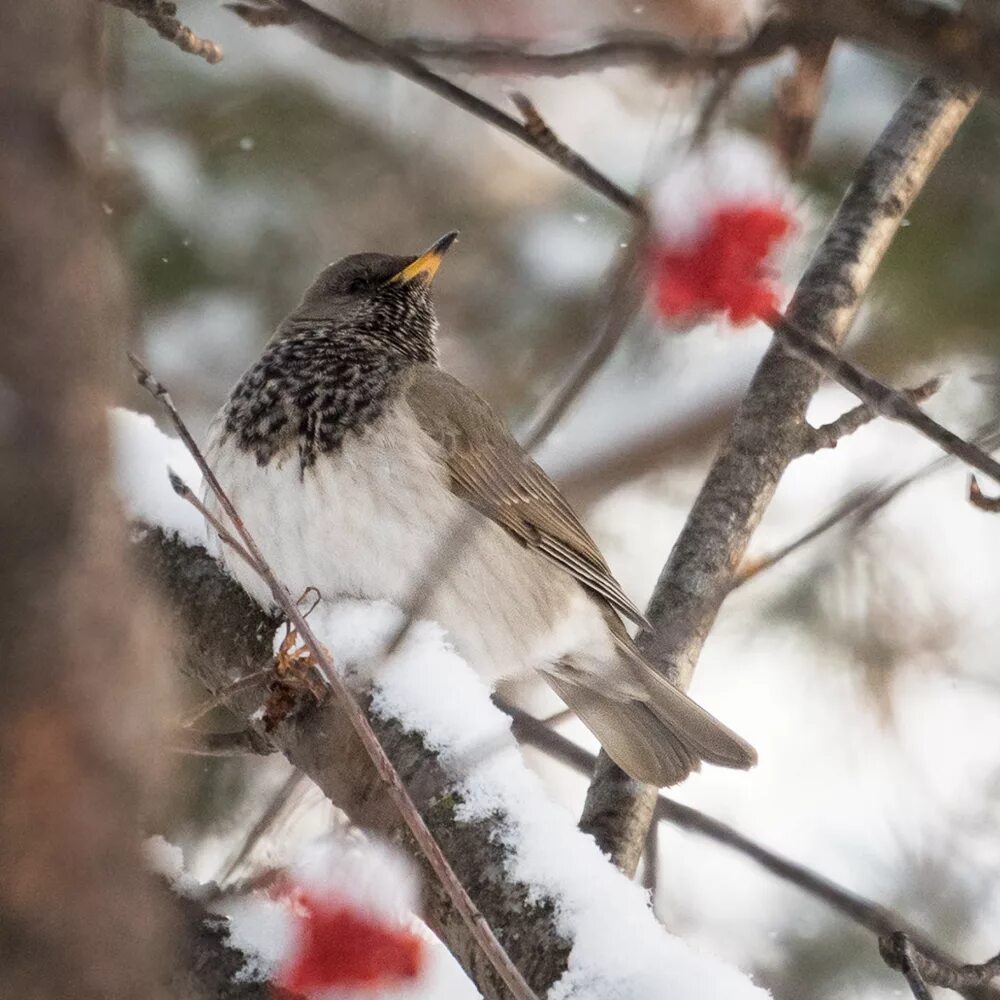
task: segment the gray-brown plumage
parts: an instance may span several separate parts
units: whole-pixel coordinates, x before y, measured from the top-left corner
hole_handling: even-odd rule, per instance
[[[427,290],[443,253],[454,239],[451,233],[418,258],[366,254],[347,258],[323,271],[298,308],[281,324],[264,355],[241,379],[210,432],[209,460],[279,576],[295,593],[313,585],[326,597],[350,596],[405,604],[417,580],[430,587],[425,615],[441,624],[461,655],[490,679],[536,667],[624,769],[638,779],[665,786],[681,780],[702,761],[742,769],[756,762],[752,748],[652,669],[642,658],[619,616],[648,627],[642,614],[623,592],[594,543],[554,484],[520,447],[482,398],[437,367],[436,322]],[[472,538],[435,580],[424,580],[434,557],[460,522],[471,517],[476,524]],[[264,604],[270,597],[237,558],[230,568]]]

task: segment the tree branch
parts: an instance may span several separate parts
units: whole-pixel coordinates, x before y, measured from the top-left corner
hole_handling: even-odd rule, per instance
[[[518,139],[628,213],[642,217],[646,212],[639,201],[577,154],[567,155],[567,147],[538,137],[536,130],[430,70],[411,55],[392,45],[381,43],[363,34],[332,15],[317,9],[302,0],[274,0],[269,4],[230,3],[225,5],[252,26],[272,24],[290,24],[321,49],[340,59],[383,66],[424,87],[496,128]]]
[[[850,435],[876,418],[880,414],[866,402],[850,409],[831,422],[814,428],[807,425],[803,430],[803,442],[800,455],[811,454],[821,450],[835,448],[841,439]],[[928,399],[939,390],[943,380],[935,377],[914,388],[903,391],[913,403],[920,403]]]
[[[704,642],[732,582],[732,578],[788,464],[800,453],[806,409],[819,384],[819,374],[808,364],[793,357],[776,340],[765,355],[655,587],[646,613],[656,630],[642,634],[643,652],[682,688],[688,685]],[[907,210],[977,98],[973,89],[924,79],[917,82],[861,166],[799,284],[788,312],[790,322],[815,340],[838,344],[846,336],[864,293]],[[603,787],[618,786],[611,798],[613,816],[646,815],[656,791],[625,783],[609,758],[602,754],[587,799],[592,824],[600,802],[608,799]],[[610,854],[620,850],[619,843],[635,836],[635,824],[619,820],[600,844]]]
[[[828,36],[812,29],[808,24],[799,25],[782,18],[774,18],[765,22],[756,34],[747,41],[698,49],[652,33],[611,33],[597,43],[578,49],[554,52],[535,51],[525,42],[493,39],[453,40],[417,38],[402,39],[397,46],[402,50],[428,60],[449,65],[466,72],[494,73],[562,77],[626,65],[636,65],[669,76],[685,73],[714,73],[744,69],[771,59],[791,44],[812,42]]]
[[[1000,953],[983,963],[957,966],[951,963],[943,963],[931,956],[923,953],[903,930],[880,938],[879,946],[881,956],[887,965],[902,972],[917,1000],[930,1000],[929,984],[965,994],[989,987],[992,980],[1000,975]]]
[[[1000,20],[976,14],[975,10],[953,10],[926,0],[844,0],[835,4],[819,0],[784,0],[781,13],[767,20],[749,41],[698,48],[652,33],[612,33],[585,47],[560,51],[535,51],[529,42],[492,39],[454,40],[411,38],[398,42],[400,48],[421,58],[471,72],[561,77],[619,66],[637,66],[667,76],[741,70],[771,59],[787,47],[818,50],[838,37],[887,51],[949,78],[966,81],[1000,95],[1000,62],[994,57],[1000,46]]]
[[[110,4],[128,11],[151,26],[160,36],[173,44],[182,51],[201,57],[211,64],[215,64],[221,61],[223,57],[222,49],[214,42],[200,37],[176,18],[177,6],[172,0],[105,0]]]
[[[464,821],[456,817],[456,797],[443,793],[452,783],[434,753],[396,723],[372,714],[364,703],[372,728],[414,799],[422,817],[463,884],[532,988],[541,995],[562,975],[571,944],[556,931],[553,903],[508,878],[505,871],[504,815],[488,821]],[[143,564],[167,596],[183,646],[185,669],[212,691],[228,690],[227,705],[248,727],[261,727],[251,719],[261,703],[259,691],[232,685],[233,678],[267,668],[272,659],[272,636],[278,622],[261,610],[201,547],[191,547],[157,528],[148,528],[135,545]],[[394,839],[402,838],[418,861],[421,857],[354,729],[333,698],[318,706],[311,697],[276,725],[267,738],[357,824]],[[485,997],[507,1000],[507,989],[480,952],[465,922],[459,917],[434,875],[428,874],[425,917],[466,970]]]
[[[961,991],[987,987],[991,978],[1000,974],[1000,954],[981,965],[966,965],[936,944],[923,932],[887,907],[858,895],[804,866],[772,851],[728,825],[659,793],[654,804],[655,818],[696,834],[737,852],[777,877],[794,885],[827,905],[836,912],[877,936],[883,959],[894,968],[900,968],[893,956],[885,953],[886,942],[904,936],[924,977],[932,983]],[[512,717],[514,732],[518,739],[535,747],[581,773],[592,773],[597,760],[595,756],[524,711],[497,699],[499,706]],[[1000,997],[1000,990],[990,990],[985,996]]]

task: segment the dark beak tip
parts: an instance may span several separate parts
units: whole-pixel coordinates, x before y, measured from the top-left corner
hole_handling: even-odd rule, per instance
[[[457,230],[452,230],[440,237],[433,245],[432,250],[440,254],[446,252],[455,242],[461,233]]]

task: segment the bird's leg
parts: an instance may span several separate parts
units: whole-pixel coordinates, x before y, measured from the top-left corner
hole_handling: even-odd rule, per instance
[[[274,677],[269,689],[269,696],[265,705],[263,718],[265,731],[270,732],[282,721],[298,709],[302,695],[307,692],[319,703],[325,700],[327,692],[325,687],[318,678],[315,660],[296,630],[290,623],[285,622],[285,635],[275,655],[273,663]]]

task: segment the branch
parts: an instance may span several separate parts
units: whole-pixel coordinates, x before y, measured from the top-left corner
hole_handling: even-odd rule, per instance
[[[206,732],[187,729],[179,729],[168,736],[166,740],[166,748],[174,752],[188,755],[216,757],[255,755],[268,755],[276,752],[276,748],[258,730],[246,729],[230,732]]]
[[[815,428],[809,427],[804,428],[801,455],[811,454],[821,450],[835,448],[841,439],[850,435],[876,418],[879,414],[872,406],[863,403],[845,412],[833,421]],[[920,403],[927,400],[940,389],[942,382],[941,378],[935,377],[914,388],[903,390],[904,394],[914,403]]]
[[[920,409],[909,392],[896,390],[884,384],[862,369],[844,360],[837,351],[822,340],[813,336],[787,316],[773,310],[764,320],[777,336],[785,350],[836,381],[863,401],[875,413],[908,425],[938,445],[943,451],[956,457],[1000,483],[1000,464],[976,445],[944,427]]]
[[[791,73],[778,82],[774,113],[774,145],[787,172],[791,175],[797,174],[805,161],[825,94],[828,66],[833,44],[833,37],[821,41],[796,45],[796,64]]]
[[[794,25],[785,19],[775,18],[765,22],[757,33],[747,41],[698,49],[652,33],[611,33],[598,42],[580,49],[552,52],[532,51],[530,42],[486,39],[466,41],[418,38],[404,39],[397,44],[400,50],[468,72],[564,77],[585,72],[596,72],[610,67],[637,65],[668,76],[684,73],[715,73],[744,69],[771,59],[789,45],[814,41],[826,35],[812,29],[808,24]]]
[[[489,822],[460,820],[452,797],[439,793],[451,783],[436,754],[391,720],[367,713],[380,744],[415,797],[418,810],[481,913],[495,930],[506,951],[538,993],[544,993],[563,973],[571,944],[556,931],[553,904],[506,875],[503,814]],[[164,593],[175,618],[175,633],[182,639],[185,669],[212,691],[228,690],[227,705],[245,726],[260,727],[252,718],[261,703],[259,690],[232,685],[233,678],[269,668],[272,658],[272,637],[276,624],[202,548],[190,546],[156,528],[149,528],[135,544],[138,557]],[[405,846],[419,861],[421,854],[405,827],[357,733],[334,698],[317,705],[311,698],[276,725],[267,738],[357,824],[394,840],[403,837]],[[432,874],[426,881],[425,917],[488,1000],[507,1000],[510,994],[490,965],[483,959],[466,923],[460,918]]]
[[[221,61],[223,57],[222,49],[213,41],[200,37],[176,18],[177,5],[169,0],[106,0],[109,4],[129,11],[154,29],[160,36],[173,44],[182,51],[199,56],[212,65]]]
[[[1000,45],[1000,25],[929,0],[840,0],[835,5],[819,0],[785,0],[785,6],[796,23],[809,21],[817,31],[824,31],[893,53],[951,79],[965,81],[1000,95],[1000,61],[995,57]]]
[[[879,944],[880,954],[887,965],[902,972],[917,1000],[930,1000],[928,984],[942,987],[963,994],[987,988],[995,977],[1000,976],[1000,953],[979,965],[972,964],[957,966],[939,961],[917,949],[906,933],[900,931],[881,938]]]
[[[788,464],[800,453],[806,409],[819,384],[819,374],[808,364],[792,356],[776,341],[762,359],[737,415],[655,587],[646,615],[657,629],[642,635],[644,653],[681,687],[688,686],[704,642],[732,582],[732,578]],[[969,87],[951,87],[927,78],[917,82],[863,163],[802,278],[788,312],[791,323],[815,341],[842,343],[871,279],[907,211],[977,97]],[[621,774],[603,754],[588,794],[588,803],[604,800],[603,785],[619,786],[611,800],[617,816],[644,815],[656,791],[622,783]],[[634,825],[620,821],[613,826],[614,838],[626,838]],[[600,842],[609,854],[617,849],[615,839]]]
[[[279,1000],[302,1000],[285,991],[279,995],[269,982],[245,976],[247,955],[230,944],[227,919],[205,910],[200,902],[177,894],[161,884],[161,892],[175,915],[174,925],[178,932],[167,995],[178,1000]]]
[[[954,456],[945,453],[916,471],[888,486],[866,488],[849,495],[828,514],[796,538],[765,556],[745,559],[733,576],[730,589],[735,589],[770,568],[846,519],[851,518],[860,524],[868,521],[907,487],[927,477],[946,465]],[[1000,434],[995,420],[983,427],[973,440],[988,451],[1000,446]],[[978,506],[975,495],[970,495],[970,501]],[[979,489],[973,477],[974,490]]]
[[[766,848],[732,827],[697,810],[660,794],[655,799],[655,818],[706,838],[740,854],[767,871],[818,899],[843,916],[877,936],[882,957],[894,968],[901,968],[884,952],[885,942],[903,937],[907,939],[921,973],[928,981],[951,989],[964,990],[986,987],[993,976],[1000,975],[1000,954],[981,965],[965,965],[935,943],[923,932],[887,907],[858,895],[804,866]],[[595,756],[524,711],[498,699],[499,706],[512,717],[514,732],[518,739],[535,747],[581,773],[592,773],[597,760]],[[999,996],[1000,992],[992,990],[987,996]]]
[[[748,41],[698,49],[654,33],[612,33],[585,47],[559,51],[533,50],[531,42],[494,39],[454,40],[411,38],[398,43],[401,49],[417,56],[469,72],[561,77],[622,66],[638,66],[669,77],[681,74],[711,74],[748,68],[776,57],[784,48],[818,49],[839,37],[895,54],[949,78],[970,82],[1000,95],[1000,62],[994,57],[1000,46],[1000,20],[975,13],[975,9],[956,11],[926,0],[842,0],[836,4],[820,0],[784,0],[782,14],[768,20]],[[977,4],[966,3],[967,8],[986,7],[992,0],[982,0]]]
[[[275,24],[291,24],[319,48],[341,59],[385,67],[433,92],[485,122],[518,139],[625,211],[641,218],[646,212],[639,201],[577,154],[567,157],[565,145],[551,143],[547,137],[538,138],[536,130],[430,70],[411,55],[396,46],[379,42],[361,33],[338,18],[317,9],[302,0],[275,0],[270,4],[229,3],[225,5],[252,26]]]

